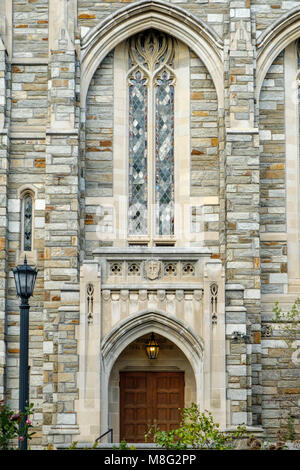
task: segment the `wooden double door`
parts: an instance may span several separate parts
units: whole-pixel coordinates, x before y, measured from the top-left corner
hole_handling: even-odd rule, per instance
[[[128,442],[145,442],[145,436],[150,426],[156,425],[162,430],[168,431],[178,428],[181,420],[181,413],[179,409],[184,408],[184,372],[120,372],[120,440],[124,439]]]

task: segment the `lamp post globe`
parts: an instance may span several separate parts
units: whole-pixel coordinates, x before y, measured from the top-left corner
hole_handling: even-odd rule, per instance
[[[17,266],[13,271],[16,287],[18,297],[21,299],[20,310],[20,349],[19,372],[19,410],[24,413],[22,421],[20,424],[20,431],[23,431],[27,417],[26,412],[26,408],[29,404],[29,382],[28,359],[29,324],[29,307],[28,299],[32,296],[38,271],[27,264],[27,260],[25,256],[23,265]],[[19,439],[19,450],[27,450],[27,440],[26,436],[23,436],[23,440]]]

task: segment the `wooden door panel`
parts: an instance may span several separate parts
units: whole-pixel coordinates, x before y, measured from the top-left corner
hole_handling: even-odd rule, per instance
[[[178,428],[181,420],[181,414],[180,410],[184,407],[184,372],[171,372],[167,373],[161,372],[163,373],[157,373],[156,378],[156,391],[153,409],[153,411],[157,420],[157,426],[162,430],[169,431]]]
[[[128,442],[144,442],[144,436],[148,429],[148,425],[156,424],[161,430],[169,431],[178,428],[181,417],[179,409],[184,407],[184,372],[120,372],[120,440],[124,439]]]

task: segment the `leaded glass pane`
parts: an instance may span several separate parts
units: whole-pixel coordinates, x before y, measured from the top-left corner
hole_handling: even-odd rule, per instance
[[[169,235],[174,233],[174,88],[167,72],[164,72],[161,77],[157,80],[156,95],[156,108],[155,112],[156,120],[156,127],[155,131],[156,137],[156,167],[155,172],[157,229],[159,235]]]
[[[32,198],[30,195],[26,195],[23,200],[23,214],[24,218],[23,222],[24,230],[24,241],[23,239],[24,247],[24,251],[31,251],[32,247]]]
[[[140,72],[136,72],[134,76],[130,81],[129,92],[129,234],[142,235],[147,234],[147,88],[145,85],[146,80],[142,76]]]

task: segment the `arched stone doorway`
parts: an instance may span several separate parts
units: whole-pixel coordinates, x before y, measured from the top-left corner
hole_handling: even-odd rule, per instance
[[[188,406],[193,402],[197,401],[196,380],[192,367],[185,355],[172,341],[161,335],[155,335],[160,347],[158,358],[154,360],[149,360],[145,352],[145,346],[149,338],[149,334],[141,336],[128,345],[118,357],[111,371],[108,387],[108,417],[109,425],[114,431],[114,440],[119,443],[123,438],[128,442],[143,442],[145,433],[149,426],[157,425],[160,429],[169,430],[178,427],[181,416],[179,409],[184,406]]]
[[[100,412],[101,420],[101,432],[105,432],[109,428],[113,427],[115,443],[119,438],[119,377],[120,371],[132,370],[139,371],[163,371],[167,372],[176,371],[184,372],[186,376],[185,397],[183,404],[188,404],[192,401],[196,401],[204,410],[203,349],[203,341],[186,323],[160,311],[152,312],[145,311],[135,315],[120,323],[103,340],[102,346],[100,382],[101,386],[101,408]],[[152,332],[162,341],[162,349],[156,362],[150,362],[145,353],[145,342]],[[142,349],[134,349],[138,347]]]

